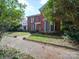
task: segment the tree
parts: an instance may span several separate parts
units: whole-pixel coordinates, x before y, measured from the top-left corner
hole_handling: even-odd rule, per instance
[[[78,41],[79,41],[79,37],[78,39],[79,33],[79,22],[78,24],[79,20],[79,0],[49,0],[44,8],[43,12],[44,10],[43,14],[44,12],[44,16],[49,20],[53,20],[51,21],[56,20],[56,18],[58,15],[61,19],[63,24],[62,26],[64,29],[65,32],[66,30],[67,35],[71,36],[70,37]],[[70,34],[71,35],[69,35],[69,34]]]
[[[25,6],[20,4],[19,2],[18,4],[18,0],[0,0],[0,31],[2,34],[2,31],[6,31],[13,28],[14,27],[18,25],[19,25],[19,21],[20,21],[24,13],[24,11],[23,10]],[[1,35],[1,34],[0,33],[0,35]]]
[[[46,4],[45,7],[43,9],[44,16],[50,20],[54,20],[56,18],[56,16],[60,16],[62,20],[63,18],[66,20],[66,19],[68,19],[74,22],[74,24],[77,24],[78,25],[78,23],[75,23],[78,22],[78,19],[79,19],[78,15],[79,16],[79,0],[50,0]],[[67,18],[65,19],[65,18]],[[75,21],[75,22],[74,21]]]

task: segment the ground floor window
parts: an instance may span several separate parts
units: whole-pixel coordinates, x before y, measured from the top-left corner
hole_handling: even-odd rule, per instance
[[[54,31],[54,25],[52,23],[51,27],[51,31]]]
[[[23,26],[23,30],[26,30],[26,26]]]

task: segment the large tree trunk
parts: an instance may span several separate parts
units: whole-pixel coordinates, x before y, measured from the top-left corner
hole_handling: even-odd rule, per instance
[[[55,30],[56,32],[60,32],[61,30],[61,18],[60,17],[56,17],[55,24]]]

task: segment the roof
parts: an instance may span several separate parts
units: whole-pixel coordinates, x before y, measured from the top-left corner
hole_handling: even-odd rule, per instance
[[[47,5],[47,3],[43,5],[39,10],[39,11],[43,11],[44,9]]]
[[[40,16],[42,14],[38,14],[34,15],[28,16],[26,17],[31,17]]]

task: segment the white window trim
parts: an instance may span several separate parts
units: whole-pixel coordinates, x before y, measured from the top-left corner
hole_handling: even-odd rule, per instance
[[[50,22],[50,32],[52,32],[56,31],[55,30],[55,22],[53,22],[54,28],[54,30],[52,31],[51,30],[51,26],[52,24]]]

